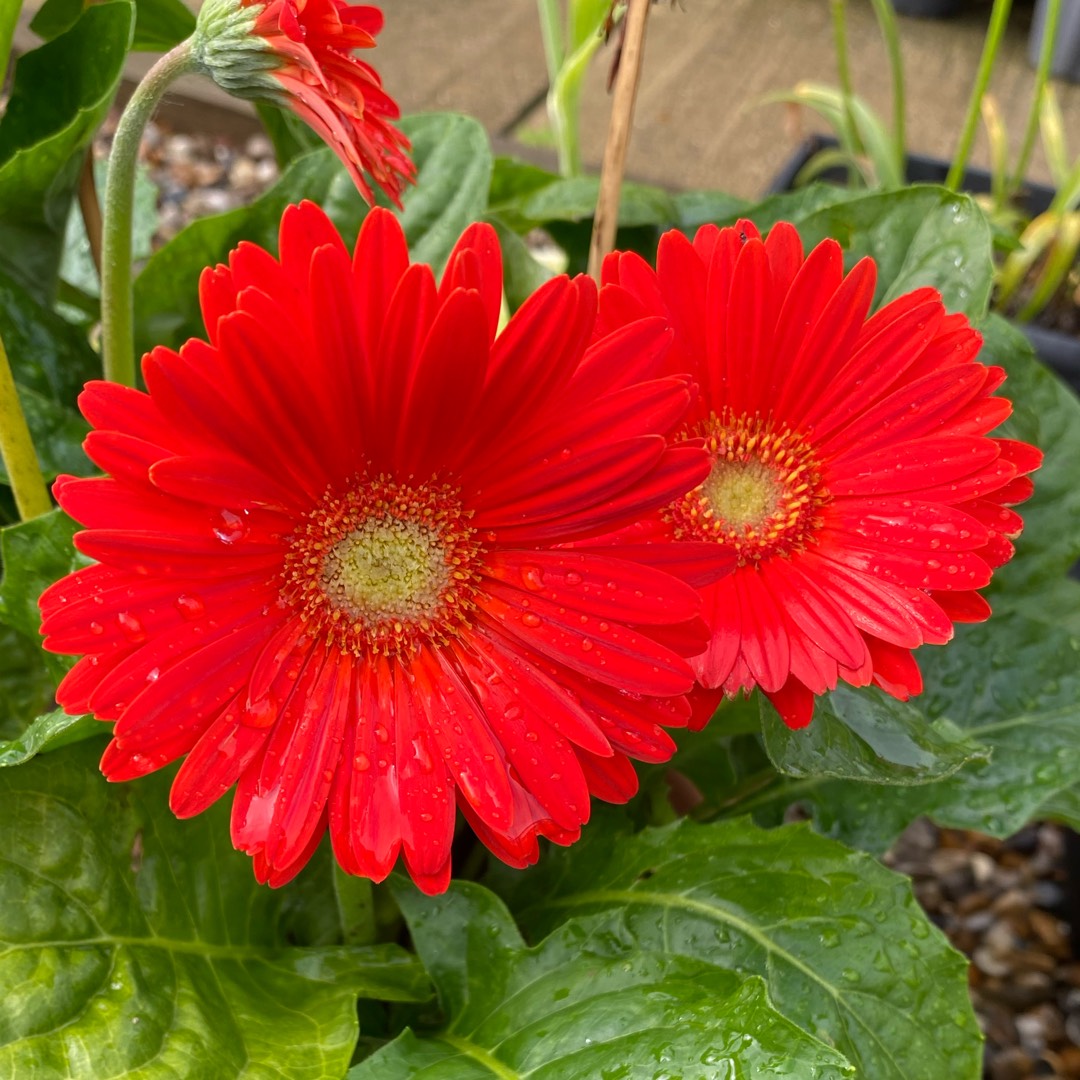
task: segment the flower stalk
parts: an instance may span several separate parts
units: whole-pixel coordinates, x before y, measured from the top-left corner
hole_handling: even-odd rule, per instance
[[[0,452],[8,477],[20,518],[24,521],[50,512],[52,505],[39,465],[27,423],[19,399],[8,357],[2,341],[0,339]]]
[[[972,93],[956,153],[944,185],[952,191],[957,190],[962,181],[971,152],[981,112],[981,103],[987,91],[994,65],[1004,37],[1012,0],[994,0],[989,26]]]
[[[629,143],[634,108],[644,53],[645,35],[651,0],[630,0],[626,16],[626,30],[621,61],[616,83],[609,129],[603,157],[599,194],[590,247],[588,272],[599,283],[603,259],[614,248],[622,183]]]
[[[197,68],[190,41],[184,41],[160,58],[135,90],[122,115],[114,137],[105,191],[102,262],[102,341],[104,378],[128,386],[134,386],[136,373],[133,326],[132,259],[133,198],[139,147],[144,129],[166,89],[176,78]]]

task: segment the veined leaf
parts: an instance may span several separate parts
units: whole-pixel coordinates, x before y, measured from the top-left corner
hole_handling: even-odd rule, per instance
[[[427,898],[400,881],[394,891],[409,923],[412,938],[436,985],[445,1020],[431,1031],[418,1024],[349,1072],[349,1080],[492,1080],[605,1078],[623,1080],[685,1076],[724,1080],[747,1076],[824,1080],[850,1076],[850,1068],[838,1053],[805,1034],[770,1007],[763,981],[659,949],[634,949],[575,922],[562,926],[536,948],[527,950],[512,920],[498,898],[474,883],[456,883],[445,897]]]
[[[162,1077],[324,1078],[343,1075],[357,1042],[356,996],[399,1001],[424,1000],[428,983],[416,959],[395,945],[299,947],[288,944],[284,927],[292,888],[273,891],[255,883],[248,860],[228,845],[228,809],[220,804],[193,821],[178,822],[167,809],[167,779],[159,776],[123,785],[108,785],[95,769],[96,747],[80,745],[0,773],[0,901],[6,914],[0,929],[0,981],[6,1005],[0,1023],[0,1071],[12,1076],[123,1077],[145,1080]]]
[[[836,1047],[856,1066],[856,1075],[877,1080],[974,1080],[981,1075],[981,1038],[967,994],[966,964],[917,906],[907,879],[889,871],[872,858],[817,835],[804,825],[762,831],[743,819],[704,826],[686,821],[613,839],[610,831],[592,824],[581,842],[569,849],[549,851],[535,872],[497,878],[526,930],[541,936],[572,916],[592,935],[618,942],[627,950],[658,949],[766,978],[773,1006],[808,1032]]]

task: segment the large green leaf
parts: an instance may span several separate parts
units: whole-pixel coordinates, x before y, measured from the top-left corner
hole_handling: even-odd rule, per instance
[[[944,717],[931,722],[918,707],[897,700],[873,688],[857,689],[842,685],[816,702],[813,721],[808,729],[795,731],[787,727],[763,694],[760,698],[764,744],[773,764],[781,773],[796,777],[840,777],[890,785],[925,784],[950,775],[970,760],[988,758],[989,752],[969,740]]]
[[[571,915],[595,937],[619,942],[626,950],[658,949],[766,978],[773,1006],[804,1029],[839,1049],[856,1067],[856,1076],[881,1080],[974,1080],[981,1075],[981,1038],[967,993],[966,964],[915,903],[908,880],[882,867],[875,859],[819,836],[803,825],[763,831],[742,820],[704,826],[686,821],[613,839],[609,831],[594,825],[574,848],[548,852],[535,873],[500,877],[511,906],[527,930],[542,936]]]
[[[417,171],[417,184],[406,189],[402,197],[403,207],[400,216],[413,261],[429,263],[438,273],[442,269],[455,243],[468,225],[482,218],[486,210],[493,163],[488,137],[483,127],[474,118],[454,113],[430,113],[402,118],[399,126],[412,142],[412,155]],[[325,201],[325,208],[351,245],[368,208],[345,172],[341,170]]]
[[[136,0],[136,19],[131,49],[150,51],[167,51],[191,35],[195,29],[195,17],[189,7],[180,0]]]
[[[428,985],[418,961],[398,947],[291,947],[284,934],[291,887],[272,891],[254,882],[248,858],[233,851],[228,842],[228,809],[220,804],[192,822],[178,822],[167,809],[167,779],[156,777],[113,787],[94,769],[96,748],[84,744],[0,773],[0,902],[6,914],[0,926],[0,984],[6,1004],[0,1024],[0,1070],[12,1076],[165,1078],[176,1077],[324,1078],[344,1075],[357,1037],[356,996],[389,1000],[422,1000]]]
[[[88,7],[71,28],[48,43],[20,57],[16,67],[11,97],[0,125],[0,265],[24,283],[40,299],[48,299],[54,287],[68,213],[85,150],[107,111],[119,82],[131,32],[134,11],[131,0],[110,0]]]
[[[972,740],[992,752],[989,761],[968,765],[946,780],[924,786],[888,789],[847,781],[806,780],[778,786],[743,804],[760,812],[769,807],[773,821],[787,805],[796,801],[811,813],[820,829],[870,851],[882,851],[916,817],[927,814],[943,825],[974,829],[1007,837],[1033,817],[1053,792],[1073,786],[1080,778],[1080,643],[1069,632],[1017,614],[997,616],[985,625],[958,627],[955,641],[945,648],[923,649],[918,655],[927,686],[920,703],[930,719],[946,716]]]
[[[689,1076],[723,1080],[754,1076],[808,1080],[845,1077],[851,1072],[842,1056],[807,1035],[772,1009],[762,980],[739,975],[694,958],[664,953],[660,947],[638,949],[574,922],[562,927],[535,949],[527,950],[511,918],[498,899],[477,884],[457,883],[445,897],[427,898],[400,882],[394,887],[416,946],[438,989],[444,1020],[430,1031],[418,1024],[349,1072],[349,1080],[407,1080],[421,1076],[435,1080],[515,1080],[526,1076],[541,1080],[640,1080]]]
[[[938,288],[949,311],[962,311],[977,320],[986,314],[993,282],[991,232],[980,209],[971,197],[924,184],[886,193],[871,194],[819,183],[795,192],[775,196],[728,217],[745,216],[765,232],[778,221],[788,221],[796,225],[807,249],[829,236],[836,239],[845,247],[849,264],[866,255],[875,259],[878,275],[875,307],[923,285]]]
[[[88,562],[73,548],[72,537],[78,526],[61,511],[55,510],[46,515],[0,530],[0,558],[4,571],[0,586],[0,621],[12,627],[37,643],[40,618],[37,602],[43,588]]]
[[[31,720],[54,706],[55,676],[45,665],[44,655],[38,646],[11,628],[0,624],[0,755],[9,750],[19,753],[8,740],[21,741]]]

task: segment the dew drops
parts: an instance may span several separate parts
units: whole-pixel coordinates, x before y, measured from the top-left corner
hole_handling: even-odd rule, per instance
[[[539,566],[531,565],[524,565],[519,572],[523,583],[526,588],[532,591],[540,591],[544,589],[545,585],[542,571]]]
[[[355,755],[353,762],[357,771],[364,772],[370,769],[371,765],[371,761],[367,754],[359,753]]]
[[[185,593],[180,595],[176,598],[175,605],[177,609],[184,618],[189,619],[194,619],[200,617],[205,611],[205,603],[198,595]]]
[[[104,633],[104,627],[99,621],[91,621],[88,626],[91,633],[96,636],[99,636]]]
[[[387,744],[389,740],[389,731],[385,725],[377,724],[374,729],[376,740],[383,745]]]
[[[146,634],[142,623],[134,616],[127,612],[121,612],[117,618],[118,622],[124,635],[130,642],[137,644],[146,640]]]
[[[578,573],[574,571],[568,571],[565,575],[565,581],[567,585],[574,586],[581,584],[582,580],[582,576]]]
[[[430,823],[433,819],[433,815],[428,812],[421,812],[418,816],[420,821],[426,823]]]
[[[523,624],[530,627],[536,627],[540,625],[541,619],[535,613],[527,612],[520,617]]]
[[[581,645],[582,650],[587,652],[592,651],[594,647],[594,643],[590,639],[586,638],[582,640]]]
[[[161,672],[159,667],[154,667],[147,672],[146,678],[147,682],[155,683],[160,676]]]
[[[926,567],[930,570],[939,570],[942,565],[940,561],[936,559],[928,559],[926,562]]]
[[[506,720],[513,721],[521,717],[523,711],[521,707],[517,705],[510,705],[504,710],[503,715]]]
[[[238,514],[232,511],[223,509],[219,511],[213,529],[214,534],[223,544],[233,544],[243,539],[248,534],[248,526],[242,514]]]

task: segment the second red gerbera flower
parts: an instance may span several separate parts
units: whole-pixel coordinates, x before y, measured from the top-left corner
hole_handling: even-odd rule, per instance
[[[154,351],[143,362],[148,394],[105,383],[90,383],[80,401],[92,425],[86,452],[110,477],[56,481],[61,506],[87,527],[75,544],[98,562],[47,589],[41,600],[47,649],[84,654],[57,691],[64,708],[116,721],[101,767],[112,780],[135,778],[187,754],[172,787],[172,806],[180,817],[198,813],[234,786],[232,841],[253,856],[259,879],[281,884],[302,866],[327,828],[342,867],[381,880],[402,851],[409,873],[429,892],[447,887],[456,803],[493,851],[516,866],[536,859],[538,835],[569,843],[589,816],[590,794],[622,802],[637,789],[631,758],[666,761],[674,745],[659,725],[686,724],[692,673],[678,651],[701,649],[696,591],[667,574],[609,553],[563,547],[624,525],[694,488],[709,471],[704,452],[665,440],[691,401],[687,377],[652,377],[671,337],[661,319],[645,319],[591,345],[597,296],[590,279],[555,279],[532,296],[496,338],[503,278],[497,239],[489,226],[474,226],[462,237],[438,288],[429,266],[410,265],[404,235],[393,215],[377,209],[366,220],[353,258],[322,211],[309,204],[287,210],[280,232],[280,261],[248,243],[202,279],[202,304],[209,340]]]
[[[734,228],[703,227],[692,242],[676,231],[662,238],[656,272],[635,254],[611,255],[605,266],[599,331],[610,332],[643,315],[662,314],[676,332],[667,370],[691,375],[701,388],[682,437],[703,441],[714,465],[704,484],[631,532],[635,538],[711,540],[719,557],[737,556],[738,570],[702,590],[712,641],[694,662],[707,715],[720,696],[761,687],[791,728],[810,723],[814,698],[843,680],[856,685],[876,684],[900,699],[919,692],[922,680],[911,649],[951,638],[954,623],[985,619],[990,609],[978,592],[1010,555],[1023,522],[1009,506],[1027,499],[1042,454],[1028,444],[986,435],[1010,414],[1010,402],[993,394],[1005,373],[975,360],[982,341],[963,315],[948,315],[934,289],[918,289],[869,315],[877,277],[873,261],[864,259],[845,277],[840,245],[826,240],[805,257],[795,228],[779,223],[764,242],[748,221]]]

